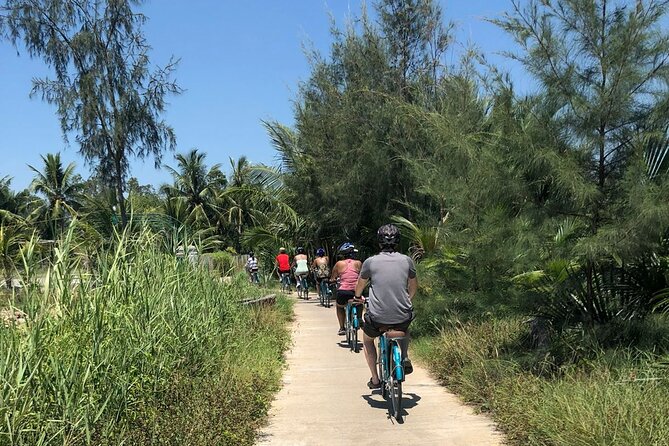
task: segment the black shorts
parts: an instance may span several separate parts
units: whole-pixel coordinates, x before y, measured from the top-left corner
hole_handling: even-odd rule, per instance
[[[371,338],[375,338],[387,331],[400,331],[406,334],[408,331],[409,326],[413,319],[413,316],[404,322],[392,324],[385,324],[379,323],[373,320],[367,311],[363,317],[362,331]]]
[[[346,306],[349,300],[354,298],[356,293],[352,290],[337,290],[336,302],[337,304],[342,306]],[[361,308],[362,304],[360,304]]]

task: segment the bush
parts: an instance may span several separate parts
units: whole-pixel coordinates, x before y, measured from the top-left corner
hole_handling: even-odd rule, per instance
[[[418,357],[427,362],[438,378],[462,397],[482,410],[490,412],[513,444],[570,446],[575,445],[665,445],[669,436],[669,381],[665,371],[655,367],[659,357],[654,353],[644,353],[628,348],[603,350],[594,333],[558,337],[544,350],[531,351],[523,348],[521,341],[528,330],[520,318],[492,319],[462,323],[454,322],[437,336],[418,340],[414,348]],[[645,324],[655,327],[655,339],[665,339],[666,322],[657,320]],[[620,339],[627,338],[646,329],[636,326],[619,333]]]
[[[207,271],[160,252],[153,236],[146,232],[131,240],[123,237],[110,252],[102,253],[90,279],[77,284],[71,279],[81,277],[71,233],[59,245],[54,263],[48,270],[45,289],[28,287],[24,310],[28,313],[28,323],[22,328],[0,327],[0,350],[7,353],[0,358],[0,378],[4,383],[0,397],[0,416],[4,421],[0,433],[0,445],[89,444],[252,444],[254,430],[279,382],[282,352],[290,339],[285,324],[291,311],[283,301],[276,309],[252,309],[238,305],[240,298],[259,294],[257,287],[245,287],[243,282],[228,286],[213,280]]]
[[[212,268],[220,277],[231,275],[236,265],[235,259],[233,254],[227,251],[219,251],[207,255],[211,260]]]

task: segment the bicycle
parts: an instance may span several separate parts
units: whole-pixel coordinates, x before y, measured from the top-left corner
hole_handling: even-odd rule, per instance
[[[362,302],[351,298],[347,303],[345,311],[346,314],[345,319],[345,325],[346,337],[349,349],[357,353],[359,352],[358,335],[358,330],[360,327],[360,317],[357,313]]]
[[[389,400],[389,413],[400,423],[402,419],[402,383],[405,378],[401,343],[406,342],[406,336],[388,336],[387,332],[383,332],[378,339],[378,365],[379,377],[381,384],[381,391],[382,397]]]
[[[302,274],[298,276],[298,298],[301,298],[307,300],[309,299],[308,292],[308,287],[307,278],[306,274]]]
[[[250,272],[250,282],[255,285],[259,285],[260,284],[259,275],[257,270]]]
[[[285,293],[285,292],[289,292],[291,291],[290,286],[290,273],[288,272],[284,272],[280,274],[281,282],[281,291]]]
[[[318,292],[321,306],[329,308],[331,304],[330,303],[331,297],[333,292],[331,288],[328,283],[327,279],[320,279],[318,287]]]

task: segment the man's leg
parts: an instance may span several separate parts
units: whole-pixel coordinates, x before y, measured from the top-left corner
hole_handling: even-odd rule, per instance
[[[377,369],[377,352],[376,347],[374,342],[374,338],[372,338],[363,332],[363,346],[366,360],[371,373],[372,379],[372,383],[376,385],[380,382]]]
[[[408,356],[409,335],[408,330],[408,323],[402,327],[405,331],[401,331],[396,329],[388,332],[390,337],[402,337],[404,338],[403,342],[399,342],[400,346],[402,350],[403,364],[405,374],[410,374],[413,372],[413,368],[412,363]]]

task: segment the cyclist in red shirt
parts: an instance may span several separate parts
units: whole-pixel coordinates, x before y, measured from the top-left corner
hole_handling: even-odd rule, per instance
[[[284,274],[288,276],[288,290],[290,293],[290,277],[289,279],[290,271],[290,261],[289,257],[286,253],[286,249],[282,247],[279,249],[279,253],[276,257],[276,262],[279,276],[280,280],[284,280]]]

